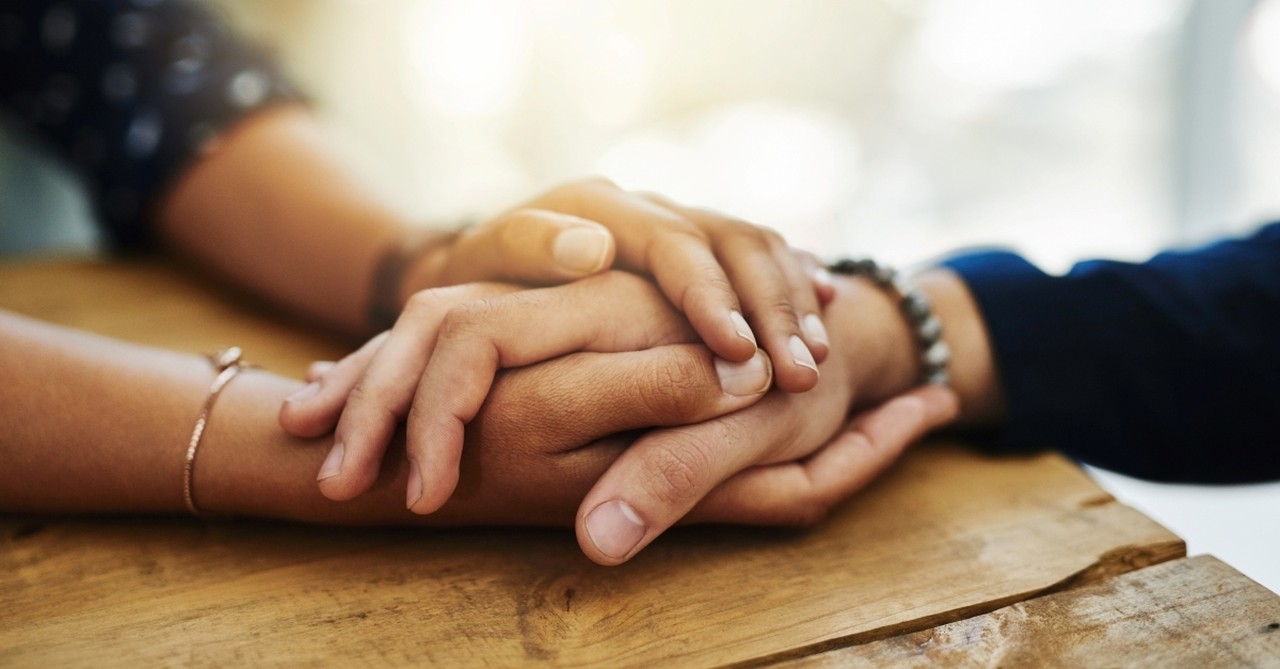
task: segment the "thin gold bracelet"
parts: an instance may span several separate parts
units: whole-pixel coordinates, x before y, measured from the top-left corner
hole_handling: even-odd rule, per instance
[[[241,359],[242,353],[240,347],[232,346],[207,357],[216,370],[216,376],[210,387],[199,417],[196,422],[185,455],[183,491],[185,505],[191,514],[198,517],[203,515],[195,501],[193,491],[193,477],[196,454],[212,409],[221,391],[245,366]]]

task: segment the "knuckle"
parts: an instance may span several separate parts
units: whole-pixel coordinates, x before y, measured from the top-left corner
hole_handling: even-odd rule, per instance
[[[700,394],[702,373],[701,363],[690,355],[679,354],[665,357],[650,366],[649,373],[641,377],[637,393],[640,403],[656,418],[667,424],[684,424],[697,417],[699,413],[695,400]]]
[[[561,201],[581,204],[588,198],[602,191],[614,191],[621,190],[612,181],[601,175],[594,175],[570,181],[554,188],[545,195],[555,201]]]
[[[771,297],[764,303],[762,313],[774,318],[781,320],[787,323],[798,323],[798,316],[795,307],[787,296],[779,294]]]
[[[353,387],[348,397],[349,416],[343,414],[347,419],[342,423],[349,423],[343,427],[361,430],[367,429],[368,425],[380,422],[386,422],[395,423],[399,418],[395,400],[363,379]],[[349,424],[353,419],[360,424],[353,426]]]
[[[700,498],[700,485],[710,470],[711,460],[708,449],[701,443],[690,438],[662,443],[651,455],[648,477],[650,492],[658,502],[670,509],[682,509],[695,503]]]
[[[764,250],[769,249],[769,244],[763,228],[743,220],[734,218],[716,217],[713,223],[708,223],[707,227],[711,229],[721,238],[732,237],[753,247]]]
[[[425,314],[429,314],[437,310],[442,300],[441,292],[437,289],[429,289],[416,292],[409,297],[404,308],[404,312],[415,316],[419,316]]]
[[[780,233],[773,229],[766,226],[753,226],[757,231],[763,243],[774,249],[784,249],[788,247],[786,240]]]
[[[493,310],[492,302],[488,300],[480,300],[452,307],[445,315],[440,326],[439,339],[471,339],[480,335]]]
[[[504,213],[494,220],[489,230],[494,234],[498,242],[503,243],[520,241],[519,233],[528,226],[537,224],[541,219],[540,210],[529,207],[522,207]]]
[[[348,397],[348,405],[357,406],[367,403],[377,398],[372,397],[367,381],[361,379],[351,390]]]
[[[579,185],[591,188],[604,188],[616,190],[620,190],[618,186],[610,179],[600,174],[594,174],[581,179],[575,183]]]
[[[690,244],[710,247],[710,236],[705,228],[681,218],[673,216],[663,217],[655,221],[658,232],[655,245],[661,251],[668,252]]]
[[[412,402],[406,413],[406,420],[409,425],[416,425],[424,423],[433,419],[436,417],[432,409],[421,402]]]

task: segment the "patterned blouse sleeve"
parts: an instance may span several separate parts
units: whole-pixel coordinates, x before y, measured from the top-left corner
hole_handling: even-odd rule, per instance
[[[151,239],[148,221],[160,197],[183,169],[210,146],[219,133],[255,110],[284,101],[301,99],[270,58],[240,41],[204,8],[176,0],[5,0],[0,6],[0,107],[9,119],[38,137],[82,177],[99,219],[117,248],[144,247]]]

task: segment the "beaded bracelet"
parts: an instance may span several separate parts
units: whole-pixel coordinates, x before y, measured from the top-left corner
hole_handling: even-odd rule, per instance
[[[900,309],[910,325],[921,351],[920,358],[921,369],[920,382],[925,384],[946,385],[949,381],[948,365],[951,357],[950,349],[942,339],[942,323],[932,312],[932,306],[927,297],[902,277],[893,268],[879,264],[870,259],[841,259],[828,266],[829,271],[836,274],[865,278],[896,297]]]
[[[183,488],[184,501],[187,509],[194,517],[203,515],[195,501],[193,490],[194,467],[196,454],[213,406],[223,388],[245,367],[245,363],[241,360],[242,352],[239,347],[232,346],[208,357],[216,372],[216,376],[210,387],[205,401],[192,433],[185,456]]]

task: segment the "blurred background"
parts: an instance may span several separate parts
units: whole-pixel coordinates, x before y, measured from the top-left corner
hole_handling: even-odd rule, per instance
[[[375,3],[337,0],[240,0],[222,3],[239,26],[276,49],[328,119],[350,132],[383,182],[425,220],[493,212],[559,181],[599,172],[628,188],[651,189],[776,227],[797,245],[830,253],[866,251],[902,264],[968,244],[1011,244],[1055,269],[1090,254],[1139,257],[1160,245],[1251,226],[1280,206],[1280,2],[1245,0],[594,0],[385,0]]]
[[[903,266],[959,247],[996,244],[1016,248],[1052,271],[1088,255],[1139,259],[1158,248],[1248,229],[1280,210],[1280,0],[379,0],[226,0],[212,3],[246,34],[272,47],[327,121],[340,129],[369,175],[420,220],[447,223],[499,211],[560,181],[600,173],[628,188],[655,190],[776,228],[796,244],[829,256],[866,253]],[[1213,553],[1274,590],[1280,590],[1280,485],[1213,489],[1145,484],[1098,472],[1103,484],[1188,539],[1192,553]],[[60,220],[85,215],[72,186],[13,166],[0,160],[0,180],[59,193]],[[44,215],[10,202],[3,209]]]

